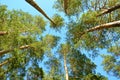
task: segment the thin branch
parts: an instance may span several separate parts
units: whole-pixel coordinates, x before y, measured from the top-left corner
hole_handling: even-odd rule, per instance
[[[0,56],[1,56],[12,51],[14,51],[14,49],[10,49],[8,50],[4,50],[0,51]],[[19,49],[25,49],[31,47],[28,45],[23,46],[19,47]]]
[[[24,0],[27,2],[36,9],[43,15],[50,21],[55,25],[55,24],[47,15],[37,4],[38,3],[36,3],[32,0]]]
[[[13,51],[13,49],[9,49],[11,50],[1,50],[0,52],[0,56],[1,56],[11,51]]]
[[[105,14],[109,13],[115,10],[120,8],[120,4],[116,4],[118,5],[113,6],[110,8],[104,10],[99,14],[96,16],[101,16]]]
[[[8,32],[6,31],[0,31],[0,36],[2,36],[6,34],[8,34]]]
[[[0,56],[1,56],[5,54],[14,50],[15,49],[10,49],[12,50],[4,50],[0,51]],[[11,59],[9,60],[7,60],[1,63],[0,62],[0,67],[1,67],[11,61]],[[31,47],[28,45],[23,46],[19,47],[19,49],[25,49]]]
[[[5,61],[1,63],[0,62],[0,67],[1,67],[9,62],[9,60],[7,60]]]
[[[14,58],[16,57],[12,57],[13,58],[9,58],[1,63],[0,62],[0,67],[1,67],[6,64],[12,61],[13,59]],[[18,49],[23,49],[31,47],[28,45],[24,45],[26,46],[22,46]],[[10,51],[10,50],[9,49],[9,51]],[[12,50],[11,49],[11,51],[12,51]],[[19,56],[20,58],[20,55]]]
[[[96,26],[84,31],[81,35],[81,36],[88,32],[90,32],[103,29],[112,28],[116,27],[120,27],[120,20],[118,21],[111,22],[109,23],[103,24]]]

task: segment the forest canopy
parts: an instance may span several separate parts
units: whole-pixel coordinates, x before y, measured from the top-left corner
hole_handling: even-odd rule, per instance
[[[38,11],[43,16],[37,15],[33,15],[27,12],[20,10],[8,10],[7,5],[0,4],[0,79],[5,80],[7,79],[12,80],[50,80],[108,80],[108,78],[102,74],[95,71],[97,66],[91,58],[95,58],[100,55],[103,59],[102,65],[105,71],[109,74],[119,79],[120,77],[120,61],[119,57],[120,53],[120,0],[55,0],[53,5],[53,9],[57,12],[50,18],[46,12],[33,0],[24,0]],[[56,33],[52,34],[45,34],[48,28]],[[55,35],[58,31],[60,34],[64,33],[65,38],[61,35]],[[106,50],[106,52],[101,53],[102,50]],[[66,41],[61,41],[63,37]],[[67,29],[65,33],[63,29]],[[63,15],[60,14],[63,13]]]

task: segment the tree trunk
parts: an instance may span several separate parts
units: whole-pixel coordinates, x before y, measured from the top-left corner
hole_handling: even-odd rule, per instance
[[[47,15],[36,3],[32,0],[24,0],[26,1],[36,9],[43,15],[50,21],[55,25],[55,24]]]
[[[104,24],[99,25],[94,27],[87,30],[85,31],[88,32],[89,32],[102,29],[107,28],[119,27],[120,25],[120,20],[118,21],[116,21]]]
[[[66,54],[64,54],[64,64],[65,76],[66,80],[69,80],[68,71],[66,60]]]
[[[96,26],[84,31],[80,36],[84,35],[85,33],[94,31],[104,29],[117,27],[120,27],[120,20],[118,21],[111,22],[109,23],[103,24]]]

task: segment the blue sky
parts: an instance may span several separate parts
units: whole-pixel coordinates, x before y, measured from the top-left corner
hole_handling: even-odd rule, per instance
[[[37,10],[30,5],[24,0],[0,0],[0,4],[4,4],[7,5],[9,10],[15,9],[16,10],[20,10],[20,9],[26,12],[28,12],[33,15],[41,15],[42,16]],[[55,0],[35,0],[38,5],[46,12],[49,17],[52,17],[56,12],[56,10],[51,8],[53,7],[52,6]],[[107,76],[109,80],[118,80],[118,79],[112,76],[106,74],[106,71],[105,73],[102,66],[101,65],[102,59],[100,56],[96,58],[93,60],[98,66],[97,68],[97,72],[101,73],[103,75]],[[48,29],[47,32],[51,34],[52,34],[56,33],[52,31],[53,30]],[[61,36],[66,37],[62,35],[64,35],[66,31],[62,31],[64,32],[60,35],[58,32],[57,34]],[[108,53],[104,50],[102,50],[101,53]]]

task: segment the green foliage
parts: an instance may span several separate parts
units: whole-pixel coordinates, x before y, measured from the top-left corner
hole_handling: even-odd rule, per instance
[[[79,14],[79,13],[81,10],[81,5],[82,1],[80,0],[69,0],[67,4],[65,5],[68,5],[67,11],[67,15],[72,16],[78,14]],[[56,2],[55,0],[55,5],[53,7],[59,11],[65,12],[64,11],[64,7],[63,0],[57,0]]]
[[[64,26],[64,20],[60,15],[56,14],[55,14],[52,19],[53,20],[55,24],[51,23],[50,22],[50,27],[57,30],[62,29],[60,28]]]
[[[50,35],[49,34],[47,35],[43,38],[42,37],[43,45],[48,46],[45,48],[52,48],[56,46],[57,44],[57,42],[60,38],[56,36]]]
[[[93,26],[98,24],[100,20],[98,19],[100,18],[96,18],[97,14],[98,13],[91,10],[88,11],[82,15],[80,19],[80,23],[86,28],[89,28],[91,24],[92,28]],[[87,25],[88,25],[88,26],[87,27]]]
[[[114,54],[114,56],[119,56],[120,55],[119,51],[120,53],[120,46],[118,45],[114,46],[112,46],[108,49],[108,53],[109,52]]]
[[[49,58],[45,63],[47,69],[49,69],[48,73],[49,72],[50,73],[46,74],[46,77],[42,80],[61,80],[61,79],[63,76],[63,74],[61,70],[62,70],[61,61],[60,63],[59,59],[53,56]]]
[[[60,53],[64,55],[69,53],[70,51],[70,44],[68,43],[64,43],[66,44],[61,44],[59,51]]]
[[[64,75],[62,58],[59,59],[60,56],[61,58],[61,54],[65,62],[67,63],[63,65],[65,66],[66,65],[69,69],[68,73],[69,73],[70,80],[107,80],[107,78],[99,74],[95,74],[95,70],[96,66],[86,55],[81,53],[83,49],[84,50],[88,52],[90,52],[94,54],[99,53],[99,50],[103,49],[107,49],[107,50],[110,54],[106,55],[102,55],[103,59],[103,63],[102,64],[104,67],[105,71],[114,75],[118,77],[120,77],[120,61],[119,57],[120,53],[120,44],[119,46],[120,40],[120,30],[119,28],[103,29],[87,32],[87,30],[92,28],[92,29],[96,26],[110,22],[120,20],[120,9],[118,9],[112,12],[98,17],[97,15],[102,12],[105,8],[109,8],[117,4],[119,4],[120,0],[68,0],[67,7],[67,11],[65,16],[64,16],[66,20],[68,20],[66,23],[64,19],[62,14],[62,16],[57,14],[53,15],[52,20],[53,20],[55,24],[51,23],[50,22],[50,27],[53,31],[53,29],[63,31],[61,30],[63,26],[69,26],[66,28],[68,32],[65,35],[67,34],[66,39],[67,37],[66,43],[59,44],[58,42],[60,39],[59,37],[48,34],[44,36],[42,36],[46,28],[46,21],[44,21],[43,17],[39,16],[33,16],[28,13],[24,12],[21,10],[7,10],[7,7],[4,5],[0,5],[0,31],[5,31],[8,33],[5,35],[0,35],[0,51],[1,55],[3,50],[7,52],[0,56],[0,64],[7,62],[1,67],[0,68],[0,79],[2,78],[4,80],[8,77],[11,80],[23,80],[25,76],[26,77],[30,79],[34,79],[39,80],[37,79],[50,80],[62,80],[64,79]],[[54,6],[52,6],[60,12],[57,13],[61,12],[65,12],[64,7],[64,0],[56,0]],[[44,60],[42,61],[46,60],[44,66],[48,68],[48,72],[44,71],[44,69],[40,67],[41,61]],[[56,52],[62,53],[57,55],[56,54],[51,52],[54,52],[54,48],[55,46]],[[49,54],[44,54],[47,53]]]
[[[117,56],[116,56],[112,54],[110,55],[102,55],[103,59],[102,65],[104,66],[104,70],[113,75],[118,77],[119,79],[120,75],[120,63],[118,62],[120,62],[118,54]]]
[[[10,80],[17,79],[23,80],[23,79],[25,76],[27,68],[26,68],[30,63],[32,64],[37,62],[35,61],[42,61],[44,53],[48,51],[50,52],[53,47],[57,44],[58,37],[50,35],[43,37],[42,36],[43,31],[45,31],[46,21],[40,16],[33,16],[28,13],[24,12],[21,10],[10,10],[12,11],[7,10],[7,7],[3,5],[0,5],[1,6],[0,9],[1,12],[0,13],[1,18],[0,19],[0,31],[7,31],[7,34],[5,35],[0,36],[0,51],[5,50],[5,51],[7,50],[8,52],[3,54],[3,56],[1,56],[0,63],[1,64],[7,61],[8,62],[1,66],[0,69],[1,71],[2,69],[2,74],[1,72],[0,76],[4,76],[4,78],[9,77]],[[37,73],[36,72],[32,71],[33,75]],[[36,69],[38,70],[38,68],[34,68]],[[31,67],[32,68],[33,70],[33,67]]]
[[[28,79],[32,80],[30,79],[34,80],[32,79],[37,80],[44,78],[44,73],[42,68],[40,68],[37,64],[33,64],[35,65],[32,65],[32,67],[28,68],[28,72],[27,79]]]
[[[107,78],[102,75],[96,74],[98,75],[93,74],[89,74],[82,79],[84,80],[109,80]]]
[[[94,73],[94,71],[96,67],[96,66],[93,62],[92,63],[90,59],[85,56],[85,54],[82,54],[80,51],[73,49],[71,53],[67,56],[70,56],[68,57],[70,66],[70,77],[73,78],[71,77],[76,78],[74,77],[78,78],[77,77],[82,79],[83,77],[84,76],[85,76],[91,73]]]
[[[35,26],[36,26],[42,30],[43,32],[45,29],[46,23],[41,16],[35,16],[34,20],[35,18]]]

